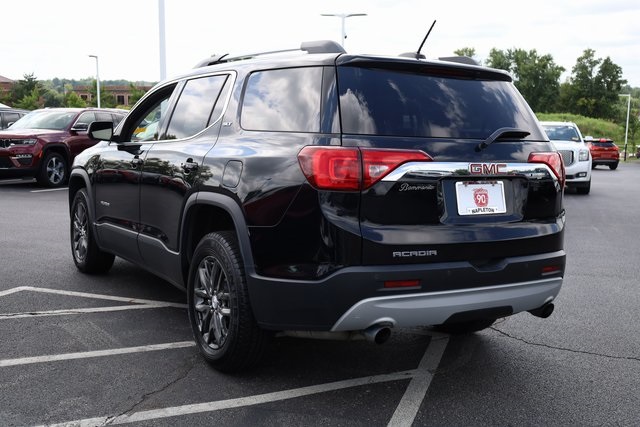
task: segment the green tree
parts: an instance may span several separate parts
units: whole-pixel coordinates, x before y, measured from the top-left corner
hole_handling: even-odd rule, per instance
[[[512,63],[511,59],[508,57],[508,53],[494,48],[490,51],[488,60],[486,62],[487,66],[494,68],[500,69],[511,72]]]
[[[100,99],[102,108],[116,108],[116,101],[115,96],[111,93],[106,91],[105,85],[101,81],[100,90]],[[97,86],[95,78],[89,85],[89,91],[91,95],[91,101],[88,102],[89,106],[97,107]]]
[[[572,70],[570,95],[564,101],[562,106],[565,111],[590,117],[610,119],[615,119],[617,114],[616,106],[618,95],[626,81],[622,78],[622,69],[611,61],[609,57],[604,60],[595,57],[595,51],[587,48],[578,59]]]
[[[147,92],[143,90],[136,87],[133,83],[129,83],[130,91],[129,101],[129,105],[133,105]]]
[[[551,55],[539,55],[536,50],[510,49],[506,52],[492,48],[488,62],[489,67],[502,69],[511,73],[514,79],[515,85],[525,98],[534,111],[543,112],[554,112],[560,92],[559,77],[565,69],[555,63]]]
[[[33,108],[39,108],[39,97],[43,90],[42,85],[33,74],[25,74],[22,80],[20,80],[13,85],[10,98],[11,104],[16,106],[21,105],[37,105]],[[34,103],[33,97],[35,94],[37,97]],[[22,109],[26,107],[18,107]]]
[[[64,106],[69,107],[74,107],[83,108],[87,106],[86,102],[76,93],[72,91],[68,91],[70,92],[67,92],[64,98]]]
[[[37,109],[41,107],[40,102],[40,92],[38,88],[34,88],[31,93],[22,97],[15,105],[18,108],[29,110],[33,110]]]

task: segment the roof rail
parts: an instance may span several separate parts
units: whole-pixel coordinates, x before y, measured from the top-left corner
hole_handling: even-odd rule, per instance
[[[227,54],[219,55],[214,55],[199,62],[194,68],[198,68],[211,65],[235,61],[244,60],[266,55],[290,52],[303,51],[309,54],[328,53],[346,53],[343,47],[335,41],[327,40],[319,40],[317,41],[312,41],[302,42],[300,48],[261,52],[235,56],[231,57]]]

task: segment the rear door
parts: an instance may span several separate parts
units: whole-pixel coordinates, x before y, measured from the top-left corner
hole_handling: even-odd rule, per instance
[[[561,249],[561,226],[551,226],[562,212],[562,167],[557,154],[548,153],[552,150],[530,109],[510,81],[509,77],[501,73],[426,64],[386,64],[347,59],[337,68],[342,118],[343,146],[358,147],[362,155],[365,185],[361,194],[360,213],[363,264],[404,264],[475,260],[479,263],[499,263],[501,258],[549,251],[551,246]],[[544,238],[555,234],[560,237],[551,245]],[[522,238],[533,237],[528,245],[522,245]],[[544,155],[529,157],[535,152],[551,154],[549,158]],[[420,159],[415,152],[422,152],[427,157]]]

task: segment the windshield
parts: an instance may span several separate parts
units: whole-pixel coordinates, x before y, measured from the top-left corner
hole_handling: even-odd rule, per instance
[[[580,138],[576,130],[573,126],[565,125],[551,125],[543,124],[543,127],[546,133],[550,140],[555,141],[570,141],[579,142]]]
[[[413,137],[485,139],[499,128],[510,127],[530,132],[528,139],[541,139],[538,125],[527,104],[510,82],[440,75],[432,75],[427,73],[350,66],[338,67],[338,83],[340,94],[340,106],[343,131],[350,134]]]
[[[76,116],[78,112],[68,111],[54,111],[40,110],[29,113],[14,123],[10,128],[11,130],[20,129],[40,129],[63,130],[69,127]]]

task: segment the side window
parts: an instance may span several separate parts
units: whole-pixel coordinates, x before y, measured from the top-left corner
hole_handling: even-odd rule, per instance
[[[174,110],[169,123],[166,135],[166,139],[181,139],[193,136],[200,132],[210,125],[218,117],[211,117],[225,82],[228,76],[226,75],[219,75],[189,80],[186,83]]]
[[[88,129],[89,124],[97,120],[96,119],[95,114],[92,112],[83,112],[78,118],[73,126],[74,128],[79,129]]]
[[[121,122],[124,117],[124,115],[118,114],[112,114],[112,118],[114,126],[114,128]]]
[[[6,126],[11,123],[13,123],[20,119],[21,117],[21,115],[17,113],[5,113],[5,117],[4,125]]]
[[[158,140],[158,128],[161,120],[166,113],[169,97],[163,99],[153,106],[138,122],[131,138],[132,141],[137,141]]]
[[[306,132],[320,132],[320,114],[322,75],[322,67],[306,67],[255,72],[249,77],[242,104],[241,119],[241,126],[248,130],[277,131]]]
[[[127,115],[120,134],[120,141],[138,141],[157,140],[160,127],[166,122],[167,108],[171,97],[176,87],[176,83],[160,88],[153,93]]]
[[[100,112],[96,112],[96,120],[99,121],[112,121],[111,115],[110,113]]]

